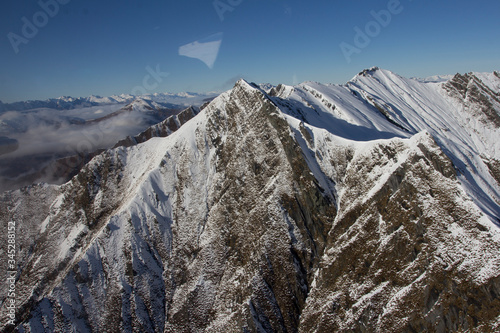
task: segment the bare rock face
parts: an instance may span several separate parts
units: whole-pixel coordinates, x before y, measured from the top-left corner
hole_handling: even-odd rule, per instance
[[[450,94],[452,96],[461,101],[464,105],[466,110],[474,116],[479,118],[485,126],[493,126],[496,128],[500,128],[500,94],[498,91],[494,91],[473,73],[462,75],[457,73],[453,78],[443,86]],[[498,81],[500,78],[497,72],[493,72]]]
[[[177,114],[170,116],[166,119],[161,122],[150,127],[144,131],[137,135],[133,137],[128,137],[118,142],[113,148],[122,147],[128,147],[142,143],[154,137],[165,137],[169,135],[179,129],[182,125],[195,116],[199,113],[199,108],[191,106],[183,110]]]
[[[482,217],[478,210],[470,210],[471,202],[457,183],[452,165],[427,133],[423,133],[404,143],[398,140],[373,146],[365,152],[354,157],[347,165],[339,202],[340,209],[329,235],[328,244],[301,317],[301,331],[306,332],[333,332],[342,331],[379,332],[464,331],[475,329],[482,331],[493,331],[498,329],[499,300],[498,295],[500,265],[494,249],[499,247],[498,238],[492,242],[492,235],[478,220]],[[386,165],[391,172],[382,174],[379,165]],[[482,246],[489,248],[491,252],[483,252]],[[488,272],[496,272],[490,277]]]
[[[499,330],[500,320],[500,233],[462,189],[453,164],[427,131],[409,137],[359,142],[345,139],[286,115],[273,97],[242,79],[231,91],[223,93],[169,137],[146,137],[142,144],[108,150],[93,158],[71,181],[61,186],[37,186],[3,194],[0,201],[0,219],[2,228],[15,219],[21,228],[32,228],[30,236],[17,239],[21,251],[16,279],[18,301],[16,326],[3,326],[1,330],[27,332],[118,332],[369,332]],[[279,86],[273,94],[286,100],[286,86]],[[0,294],[3,321],[6,294]]]

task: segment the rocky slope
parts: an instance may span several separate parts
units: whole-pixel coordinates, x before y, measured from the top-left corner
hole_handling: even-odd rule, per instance
[[[104,151],[104,148],[99,150],[88,152],[83,152],[79,154],[57,159],[39,172],[30,176],[29,180],[43,179],[45,181],[51,183],[65,183],[78,174],[80,171],[90,160]],[[134,136],[129,136],[124,139],[117,142],[113,148],[122,147],[130,147],[144,142],[154,137],[166,137],[176,131],[185,123],[192,118],[199,112],[199,108],[192,106],[175,114],[156,124],[148,128],[142,132]]]
[[[199,113],[200,109],[194,106],[191,106],[176,114],[171,116],[164,120],[150,127],[137,135],[133,136],[129,136],[115,144],[114,148],[123,146],[128,147],[141,143],[145,142],[154,137],[165,137],[169,135],[179,129],[182,125],[195,116]]]
[[[330,86],[308,83],[295,87],[280,85],[267,93],[257,86],[240,80],[231,91],[222,94],[169,137],[154,137],[136,146],[110,149],[93,158],[71,181],[61,186],[34,186],[1,195],[0,220],[5,229],[8,221],[17,221],[19,250],[16,283],[18,302],[15,330],[22,332],[56,331],[101,332],[338,332],[491,331],[500,330],[500,234],[496,223],[498,184],[482,185],[493,179],[484,158],[463,159],[470,151],[496,161],[498,152],[487,142],[481,147],[473,137],[471,121],[461,123],[462,116],[448,122],[448,130],[443,130],[445,114],[460,115],[468,110],[455,108],[465,104],[442,84],[405,79],[386,71],[374,69],[361,73],[345,86]],[[5,320],[6,291],[0,290],[2,324]],[[498,128],[494,126],[480,134],[492,141]],[[0,271],[6,271],[6,263],[1,261]]]
[[[42,111],[8,112],[0,120],[0,181],[0,191],[17,189],[35,182],[45,182],[60,184],[69,180],[66,176],[71,175],[98,153],[113,146],[119,141],[123,140],[129,136],[146,131],[149,127],[154,126],[170,117],[174,117],[186,108],[179,105],[166,104],[139,98],[124,106],[115,111],[106,114],[102,109],[89,108],[80,110],[83,118],[75,117],[68,117],[65,112],[53,110]],[[2,133],[16,138],[3,137]]]

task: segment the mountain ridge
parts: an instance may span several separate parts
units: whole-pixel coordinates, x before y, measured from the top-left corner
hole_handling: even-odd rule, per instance
[[[136,95],[126,94],[114,95],[107,97],[103,97],[95,95],[91,95],[87,97],[81,97],[63,96],[56,98],[51,98],[44,100],[31,100],[8,103],[0,102],[0,112],[11,111],[24,111],[41,108],[45,108],[61,110],[69,110],[77,108],[96,106],[102,106],[114,104],[130,103],[137,99],[144,99],[156,102],[170,102],[172,105],[175,100],[198,99],[212,98],[217,94],[213,92],[202,93],[186,92],[179,93],[151,93],[143,95]]]
[[[158,332],[221,331],[270,332],[274,331],[307,332],[368,330],[375,332],[476,329],[486,331],[500,328],[500,262],[497,254],[500,247],[500,232],[488,210],[478,206],[457,161],[451,136],[436,136],[426,108],[419,107],[420,118],[388,96],[405,96],[380,87],[379,82],[397,82],[402,88],[408,82],[383,71],[375,84],[362,78],[350,85],[331,86],[309,83],[294,87],[278,86],[268,92],[241,79],[233,89],[218,96],[175,132],[164,138],[152,138],[134,147],[110,149],[93,158],[73,180],[61,186],[40,185],[2,194],[0,221],[27,220],[21,227],[31,231],[21,239],[20,270],[16,279],[21,301],[18,314],[19,330],[104,331],[114,329]],[[425,86],[411,85],[413,96],[421,102]],[[35,213],[31,206],[43,193],[47,200],[39,199]],[[389,121],[375,103],[394,121]]]

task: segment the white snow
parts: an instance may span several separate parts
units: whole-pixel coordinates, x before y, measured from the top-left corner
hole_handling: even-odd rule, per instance
[[[328,85],[312,82],[307,82],[286,90],[290,92],[287,103],[283,102],[280,96],[274,99],[282,111],[297,119],[302,119],[314,127],[324,129],[335,136],[357,142],[363,142],[398,137],[407,138],[424,131],[429,133],[452,161],[457,169],[459,179],[463,187],[481,209],[492,219],[500,217],[500,186],[492,177],[481,156],[500,159],[500,129],[485,125],[478,119],[467,113],[460,101],[449,96],[443,85],[452,76],[442,76],[431,79],[408,79],[382,69],[374,68],[355,77],[345,85]],[[500,79],[492,73],[472,73],[482,80],[484,84],[497,92],[500,88]],[[389,122],[383,114],[377,110],[376,106],[383,108],[393,123]]]
[[[432,150],[432,137],[460,171],[459,177],[464,193],[457,193],[456,204],[469,209],[479,217],[479,207],[491,217],[499,215],[500,190],[479,155],[500,159],[499,131],[493,128],[484,129],[473,117],[467,118],[458,101],[450,97],[442,87],[445,78],[407,79],[385,70],[373,69],[341,86],[309,82],[293,87],[284,85],[278,96],[269,98],[284,112],[279,115],[291,125],[289,133],[299,145],[310,170],[327,196],[339,202],[346,197],[344,183],[350,165],[371,158],[380,147],[402,147],[393,158],[363,174],[368,185],[359,184],[359,194],[338,211],[336,222],[351,205],[359,204],[376,194],[401,165],[407,162],[412,153],[421,153],[420,145]],[[167,138],[155,138],[133,147],[107,151],[123,164],[121,191],[113,188],[108,192],[120,196],[110,218],[93,236],[86,247],[73,254],[73,260],[82,275],[90,274],[96,291],[108,290],[115,284],[121,288],[123,298],[133,299],[134,314],[150,322],[143,300],[165,304],[165,299],[143,296],[147,293],[164,295],[168,277],[164,276],[170,255],[187,244],[202,250],[210,267],[199,267],[194,259],[189,265],[190,274],[194,277],[174,292],[171,313],[179,312],[187,293],[200,289],[208,293],[203,296],[214,300],[218,285],[207,272],[224,266],[223,255],[214,252],[212,246],[221,230],[218,226],[205,226],[203,222],[216,207],[225,203],[211,202],[212,210],[208,209],[210,197],[209,193],[218,181],[216,148],[211,144],[212,124],[216,118],[222,145],[228,141],[224,129],[231,121],[226,107],[229,101],[243,110],[258,109],[265,98],[250,106],[242,99],[232,99],[234,91],[229,91],[218,96],[200,113]],[[483,214],[479,221],[488,230],[479,232],[479,236],[453,220],[447,226],[449,244],[440,244],[436,250],[444,264],[454,264],[453,255],[471,259],[460,262],[462,270],[477,273],[474,280],[482,282],[495,275],[500,264],[496,249],[489,249],[500,241],[499,227]],[[272,228],[281,231],[279,224],[288,218],[276,205],[277,194],[290,190],[280,170],[272,170],[281,176],[272,178],[262,187]],[[91,290],[77,290],[73,281],[66,279],[53,294],[64,306],[65,316],[73,318],[71,302],[85,296],[85,302],[100,302],[103,295],[93,295]],[[54,253],[56,260],[68,258],[78,236],[88,231],[84,224],[77,222],[67,228],[59,230],[58,252]],[[351,289],[356,300],[352,311],[360,310],[381,292],[390,287],[388,281],[375,285],[361,281]],[[351,227],[350,231],[336,237],[344,243],[336,248],[330,247],[321,260],[327,263],[360,239],[365,231],[361,217]],[[408,292],[426,278],[423,274],[414,279],[412,284],[391,291],[392,298],[384,307],[382,316],[390,315]],[[243,287],[249,273],[240,268],[227,273],[231,288]],[[396,234],[386,235],[386,223],[380,215],[378,231],[381,235],[379,249],[384,249]],[[493,75],[480,74],[481,79],[487,86],[498,89],[498,80]],[[236,312],[227,308],[226,315],[210,324],[214,327],[222,327]],[[244,81],[239,81],[236,86],[246,94],[258,93],[258,89]],[[256,134],[245,132],[251,128],[235,123],[243,143]],[[41,225],[42,233],[53,227],[50,214]],[[190,220],[176,220],[177,210],[185,209]],[[264,234],[255,248],[271,248]],[[64,198],[61,194],[52,206],[53,211],[59,211]],[[105,202],[105,193],[99,192],[93,202],[98,205]],[[322,275],[316,270],[311,288],[317,287]],[[235,165],[234,173],[238,179],[245,165]],[[99,155],[89,164],[95,166],[102,162]],[[161,308],[150,304],[151,313]],[[99,319],[99,313],[94,312],[88,315]],[[482,242],[490,236],[495,242]],[[376,107],[384,109],[387,115],[382,114]],[[258,151],[254,160],[261,162]],[[137,107],[142,109],[145,105],[139,101]],[[156,313],[155,320],[165,315]],[[103,277],[105,265],[108,276]],[[282,234],[287,236],[286,225]],[[174,223],[176,235],[172,235]]]

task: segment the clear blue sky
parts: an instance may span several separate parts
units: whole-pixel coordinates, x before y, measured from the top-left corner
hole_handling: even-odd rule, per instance
[[[355,46],[355,26],[363,30],[374,19],[369,12],[385,10],[392,0],[373,1],[217,0],[223,20],[215,8],[213,0],[194,1],[138,0],[125,1],[61,0],[59,12],[45,22],[38,1],[2,0],[0,7],[0,100],[7,102],[30,99],[43,99],[68,95],[76,97],[94,94],[104,96],[131,92],[135,86],[141,86],[149,66],[170,73],[151,92],[209,91],[228,89],[239,76],[252,81],[291,84],[309,80],[327,83],[344,83],[361,70],[375,65],[409,77],[462,72],[500,70],[500,0],[461,1],[400,0],[400,12],[391,16],[391,22],[377,31],[375,26],[369,45],[358,48],[359,53],[353,53],[348,64],[339,45],[343,42]],[[210,36],[217,33],[224,33],[215,64],[210,68],[200,60],[179,55],[179,47]],[[8,35],[12,33],[23,38],[23,17],[33,24],[34,14],[41,26],[36,35],[17,45],[19,52],[15,52]]]

